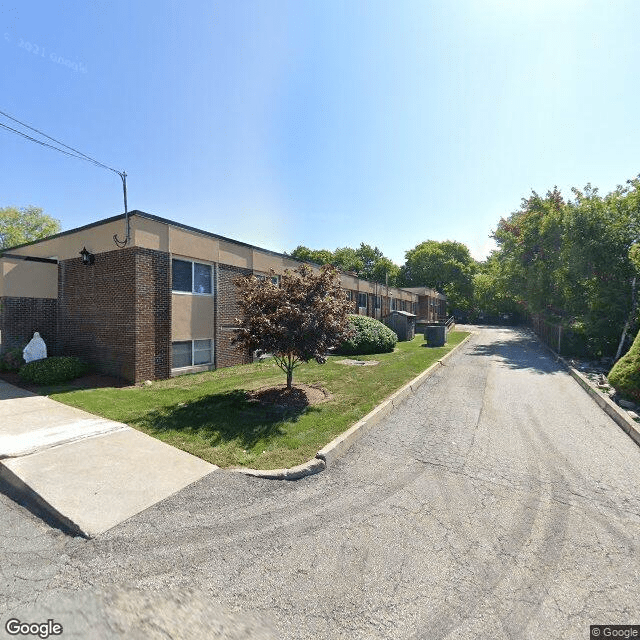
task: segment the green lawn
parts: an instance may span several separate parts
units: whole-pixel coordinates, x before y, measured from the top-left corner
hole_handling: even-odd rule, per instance
[[[68,391],[50,394],[53,399],[126,424],[222,467],[245,466],[266,469],[294,466],[314,457],[317,451],[365,415],[392,393],[443,356],[468,335],[464,332],[451,332],[444,348],[425,348],[422,333],[411,342],[400,342],[393,353],[364,356],[357,359],[380,361],[378,366],[348,366],[337,364],[341,356],[330,357],[324,366],[313,362],[301,366],[294,372],[294,382],[321,386],[332,394],[331,400],[294,412],[273,411],[249,402],[244,391],[285,382],[285,376],[272,360],[158,381],[149,386]]]

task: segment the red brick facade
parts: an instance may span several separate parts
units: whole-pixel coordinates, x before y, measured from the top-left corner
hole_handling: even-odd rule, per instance
[[[233,329],[238,326],[237,320],[241,315],[241,310],[238,304],[239,294],[235,281],[238,277],[252,274],[252,270],[219,264],[217,270],[216,322],[216,333],[215,340],[216,352],[215,361],[216,367],[223,367],[249,363],[253,360],[251,354],[244,352],[231,344],[234,334]]]
[[[146,379],[167,378],[170,372],[170,346],[171,300],[169,276],[169,257],[166,253],[137,247],[96,254],[93,265],[83,265],[81,258],[60,261],[58,271],[58,350],[63,353],[80,357],[96,366],[98,370],[138,383]]]
[[[31,339],[35,331],[39,332],[45,343],[50,355],[56,355],[57,302],[55,299],[22,297],[1,297],[0,302],[0,343],[3,350],[17,347],[23,349]]]

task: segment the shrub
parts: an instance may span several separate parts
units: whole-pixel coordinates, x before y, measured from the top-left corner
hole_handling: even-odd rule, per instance
[[[23,350],[19,348],[11,348],[0,355],[0,371],[17,371],[25,364],[22,353]]]
[[[57,356],[34,361],[26,364],[19,369],[19,376],[23,381],[41,385],[57,384],[72,380],[85,374],[89,367],[77,358],[70,356]]]
[[[608,376],[609,383],[613,386],[620,395],[633,401],[640,403],[640,331],[636,337],[631,347],[627,353],[615,363]]]
[[[338,347],[337,352],[344,355],[364,355],[368,354],[389,352],[393,351],[398,340],[397,334],[387,327],[381,322],[373,318],[357,315],[349,315],[348,326],[348,331],[351,331],[351,336],[348,338]]]

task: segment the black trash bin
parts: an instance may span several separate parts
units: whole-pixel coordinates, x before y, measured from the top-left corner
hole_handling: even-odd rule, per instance
[[[424,336],[428,346],[431,347],[441,347],[445,345],[446,339],[446,325],[427,325]]]

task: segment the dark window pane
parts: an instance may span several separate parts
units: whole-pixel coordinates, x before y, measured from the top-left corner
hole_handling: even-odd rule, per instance
[[[207,364],[212,363],[212,355],[211,340],[194,340],[194,365]]]
[[[175,291],[179,291],[192,292],[192,263],[176,259],[172,259],[172,289]]]
[[[210,265],[195,263],[194,266],[194,293],[209,294],[212,292],[211,283],[212,282],[211,275],[211,267]]]
[[[191,341],[185,341],[181,342],[172,342],[172,368],[178,368],[191,366],[192,362],[192,358]]]

